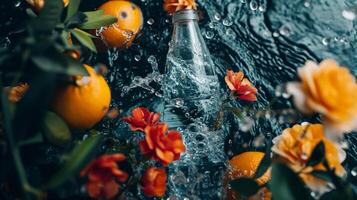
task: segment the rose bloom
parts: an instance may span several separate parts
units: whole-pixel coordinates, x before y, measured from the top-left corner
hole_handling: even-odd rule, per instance
[[[230,90],[235,94],[236,94],[238,99],[249,101],[257,101],[257,98],[255,94],[257,93],[257,89],[253,86],[247,78],[244,78],[244,76],[243,72],[233,72],[232,70],[228,70],[226,75],[225,77],[225,81]]]
[[[158,113],[150,112],[147,108],[141,107],[137,107],[139,108],[135,108],[132,112],[132,116],[124,117],[123,120],[128,123],[130,124],[130,129],[133,131],[144,131],[147,126],[152,126],[157,124],[160,118],[160,114]]]
[[[350,132],[357,129],[357,86],[355,78],[347,68],[339,66],[334,60],[324,60],[318,65],[310,60],[304,66],[298,69],[298,72],[301,82],[292,82],[287,85],[287,91],[293,95],[296,107],[301,111],[305,113],[318,113],[322,115],[323,122],[328,134],[334,133],[337,137],[341,132]]]
[[[144,155],[152,159],[156,160],[160,162],[165,166],[176,160],[180,159],[180,154],[185,151],[185,148],[180,132],[176,131],[171,131],[173,130],[168,131],[168,126],[165,124],[159,124],[152,127],[147,127],[145,130],[145,139],[139,142],[141,151]]]
[[[345,175],[345,170],[341,164],[345,157],[345,152],[329,139],[325,138],[323,126],[320,124],[306,124],[302,125],[296,125],[283,131],[282,135],[277,137],[273,140],[274,144],[272,151],[278,156],[278,160],[281,160],[286,163],[296,172],[300,172],[300,176],[302,179],[313,191],[324,192],[328,191],[327,182],[312,175],[311,172],[315,170],[326,170],[322,163],[320,163],[314,166],[306,166],[308,160],[317,144],[322,141],[325,147],[325,158],[330,168],[336,170],[335,173],[341,177]]]
[[[167,175],[164,169],[157,168],[153,167],[149,167],[146,171],[141,180],[141,184],[142,190],[146,196],[151,197],[163,197],[166,191],[166,187]]]
[[[197,6],[195,0],[165,0],[164,3],[164,8],[167,12],[171,14],[178,11],[182,10],[191,9],[196,10],[197,8]]]
[[[81,171],[80,176],[88,176],[88,181],[86,185],[87,191],[90,197],[93,198],[107,199],[111,199],[117,195],[119,191],[118,181],[122,183],[126,181],[128,177],[128,174],[119,169],[117,163],[118,162],[125,160],[125,156],[120,153],[109,155],[104,155],[91,162],[86,168]]]

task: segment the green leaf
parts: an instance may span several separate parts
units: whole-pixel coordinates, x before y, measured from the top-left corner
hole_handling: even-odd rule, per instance
[[[117,22],[117,18],[113,16],[107,15],[98,15],[100,16],[92,17],[88,17],[87,15],[87,21],[79,26],[79,28],[84,29],[96,29],[100,28],[104,26],[108,26],[116,22]]]
[[[71,133],[67,125],[62,118],[61,118],[56,114],[50,111],[46,112],[43,120],[43,125],[42,123],[41,129],[47,140],[56,145],[60,146],[64,146],[70,142],[71,140]]]
[[[254,178],[259,178],[265,174],[265,173],[269,168],[271,164],[271,157],[270,159],[271,153],[271,140],[270,138],[267,147],[266,145],[266,150],[265,154],[263,158],[259,164],[259,165],[254,176]]]
[[[320,141],[315,147],[309,159],[306,164],[306,166],[314,166],[322,162],[325,158],[325,149],[324,142],[322,141]]]
[[[31,59],[34,63],[37,66],[41,69],[45,71],[55,73],[67,75],[72,76],[79,75],[88,76],[88,73],[80,62],[74,59],[59,52],[52,48],[51,48],[41,54],[33,55]]]
[[[76,28],[72,30],[71,31],[71,32],[76,39],[83,45],[92,51],[96,53],[97,51],[95,46],[93,42],[91,37],[94,37],[88,33]]]
[[[260,188],[256,181],[254,179],[248,178],[240,178],[235,180],[234,180],[229,183],[232,188],[233,189],[239,193],[239,194],[244,196],[247,197],[251,196],[257,193]]]
[[[78,12],[79,6],[81,1],[79,0],[70,0],[69,3],[67,10],[67,13],[65,21],[67,21],[68,20]]]
[[[306,200],[310,199],[310,196],[301,180],[295,172],[287,166],[283,164],[279,163],[272,165],[272,169],[270,187],[273,197],[273,199],[278,200],[302,200],[302,199]]]
[[[93,11],[83,12],[85,13],[82,13],[86,15],[88,19],[93,19],[101,16],[104,15],[104,10],[95,10],[97,11]]]
[[[77,12],[79,13],[74,14],[67,22],[66,20],[65,27],[68,29],[72,29],[76,27],[85,22],[86,22],[87,18],[83,13]]]
[[[30,30],[32,30],[35,36],[39,33],[37,32],[46,33],[51,33],[51,31],[55,28],[58,23],[60,23],[62,11],[64,6],[62,0],[53,0],[49,1],[46,1],[46,2],[38,17],[34,18],[30,24]]]
[[[53,175],[49,181],[42,187],[45,189],[53,189],[63,184],[68,180],[79,175],[80,170],[84,168],[87,163],[91,160],[96,152],[99,148],[102,142],[103,138],[101,135],[94,135],[85,140],[80,144],[76,146],[70,154],[67,160],[59,171]]]

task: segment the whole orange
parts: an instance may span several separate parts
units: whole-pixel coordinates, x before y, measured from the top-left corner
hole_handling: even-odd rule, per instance
[[[259,165],[265,154],[261,152],[249,151],[251,152],[245,152],[241,154],[235,156],[229,161],[229,165],[228,170],[224,179],[224,188],[226,188],[227,196],[227,200],[241,199],[240,195],[232,189],[228,187],[228,182],[236,179],[244,177],[251,178],[255,175],[257,169],[258,169]],[[264,187],[256,194],[248,198],[250,200],[271,200],[271,195],[267,188]],[[268,170],[263,176],[256,179],[257,183],[260,185],[267,183],[270,178],[270,170]]]
[[[45,0],[26,0],[33,8],[36,12],[40,12],[44,6]],[[67,6],[69,4],[69,0],[63,0],[64,6]]]
[[[141,9],[133,3],[128,1],[118,0],[112,0],[105,3],[98,8],[99,10],[103,10],[106,15],[111,15],[117,18],[117,22],[109,27],[106,27],[102,30],[101,35],[102,38],[108,46],[122,48],[129,47],[136,36],[141,29],[143,25],[143,17]]]
[[[55,94],[52,108],[56,113],[62,117],[71,128],[76,129],[89,129],[101,120],[106,114],[108,110],[111,99],[111,94],[110,89],[107,83],[102,75],[96,73],[96,71],[91,67],[87,65],[84,65],[90,76],[82,77],[75,77],[75,79],[78,84],[74,85],[68,85],[62,86],[57,89]]]

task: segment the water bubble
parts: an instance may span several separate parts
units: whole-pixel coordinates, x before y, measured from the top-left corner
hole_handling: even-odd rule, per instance
[[[246,0],[240,0],[241,3],[246,3]]]
[[[221,19],[221,15],[219,13],[215,13],[214,18],[216,21],[222,20]]]
[[[205,33],[205,37],[208,39],[212,39],[214,36],[214,32],[212,31],[206,31]]]
[[[351,175],[355,177],[356,175],[357,177],[357,167],[354,167],[351,171]]]
[[[266,10],[266,6],[264,5],[260,5],[258,9],[260,12],[265,12]]]
[[[228,28],[226,31],[226,35],[234,39],[236,37],[236,33],[232,30],[234,29]]]
[[[152,18],[149,18],[147,21],[148,26],[149,25],[153,25],[155,22],[156,21]]]
[[[233,21],[227,18],[223,20],[223,25],[226,26],[231,26],[233,23]]]
[[[256,10],[258,9],[258,3],[254,0],[252,0],[249,5],[251,10],[255,11]]]
[[[21,1],[15,1],[14,4],[15,7],[20,7],[21,3]]]
[[[274,36],[272,37],[279,37],[280,36],[279,32],[275,31],[274,31],[272,35]]]
[[[284,25],[285,26],[283,26],[279,29],[279,33],[282,35],[286,36],[290,35],[290,31],[289,27],[288,27]]]
[[[179,108],[183,106],[184,104],[184,100],[180,98],[178,98],[174,100],[174,102],[175,100],[174,105]]]
[[[322,40],[322,44],[325,46],[327,46],[330,42],[329,38],[324,37]]]
[[[141,56],[139,55],[135,55],[134,58],[135,61],[140,61],[141,60]]]
[[[352,10],[345,10],[342,12],[342,16],[346,19],[350,20],[354,20],[356,17],[356,12],[355,12]]]
[[[310,0],[306,0],[306,2],[305,0],[303,4],[305,8],[306,6],[307,8],[311,6],[311,4]]]

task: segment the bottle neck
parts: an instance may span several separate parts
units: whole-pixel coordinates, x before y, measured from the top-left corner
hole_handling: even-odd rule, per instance
[[[191,21],[193,20],[198,21],[198,15],[196,11],[191,9],[189,10],[182,10],[174,13],[173,16],[172,20],[173,24],[180,23],[180,22],[183,23],[186,21]]]

